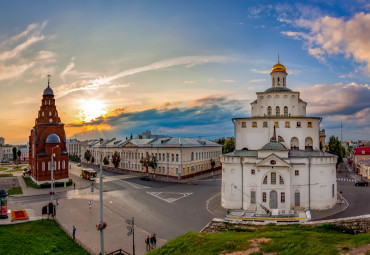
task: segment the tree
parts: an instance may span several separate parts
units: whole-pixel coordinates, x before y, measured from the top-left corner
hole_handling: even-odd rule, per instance
[[[90,161],[91,157],[92,156],[90,151],[88,150],[86,150],[84,156],[85,159],[88,163]]]
[[[210,159],[210,161],[212,173],[213,175],[213,170],[216,163],[213,159]]]
[[[150,155],[147,153],[149,152],[147,152],[145,157],[142,157],[140,160],[140,164],[141,162],[142,166],[146,168],[146,172],[148,175],[148,169],[150,162]]]
[[[112,162],[116,169],[117,168],[118,168],[119,165],[121,160],[120,158],[120,154],[116,151],[115,151],[112,157]]]
[[[225,141],[226,141],[225,138],[221,138],[217,139],[217,142],[215,142],[221,145],[224,145]]]
[[[328,152],[337,156],[338,156],[337,166],[341,163],[343,162],[343,158],[345,154],[345,149],[341,144],[341,143],[338,138],[339,137],[331,136],[329,139],[328,149],[327,150]]]
[[[19,150],[18,150],[17,154],[19,161],[21,156],[21,151]]]
[[[17,158],[17,148],[15,147],[14,146],[12,150],[13,152],[13,160],[15,161]]]
[[[223,153],[227,153],[231,152],[235,150],[235,140],[234,138],[230,138],[230,139],[225,141],[224,146]]]
[[[109,164],[109,159],[106,157],[104,157],[103,162],[106,166],[107,165]]]
[[[93,156],[91,159],[91,160],[92,165],[95,161],[95,158]]]
[[[149,166],[153,169],[154,173],[154,178],[155,176],[155,171],[157,167],[157,160],[156,156],[152,156],[150,157]]]

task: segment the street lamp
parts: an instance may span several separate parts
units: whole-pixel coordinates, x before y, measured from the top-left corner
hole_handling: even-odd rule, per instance
[[[54,149],[59,147],[59,145],[56,146],[52,148],[51,161],[51,201],[54,206],[54,201],[53,203],[54,197],[54,175],[53,177],[54,166],[53,157],[54,159],[55,155],[53,152]]]

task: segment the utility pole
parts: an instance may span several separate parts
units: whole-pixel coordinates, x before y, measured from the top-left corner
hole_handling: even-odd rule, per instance
[[[130,231],[127,234],[128,236],[133,235],[133,255],[135,255],[135,245],[134,230],[134,218],[131,219],[133,220],[128,220],[127,218],[126,223],[127,224],[131,225],[132,226],[127,226],[127,229]]]
[[[341,124],[341,143],[343,143],[342,129],[342,121]]]
[[[101,157],[99,164],[100,162],[100,186],[99,190],[100,200],[100,224],[102,227],[104,223],[103,220],[103,174],[102,159],[102,155],[100,155]],[[100,238],[101,254],[104,255],[104,230],[103,228],[100,232]]]

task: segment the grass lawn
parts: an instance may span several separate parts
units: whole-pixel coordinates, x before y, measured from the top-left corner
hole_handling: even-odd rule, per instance
[[[82,248],[67,235],[63,231],[55,221],[47,220],[41,220],[39,221],[35,221],[11,225],[1,226],[0,229],[0,253],[9,255],[34,254],[90,254]]]
[[[41,189],[40,185],[37,185],[37,184],[33,182],[31,178],[27,178],[23,176],[23,179],[25,183],[27,186],[28,187],[39,189]]]
[[[365,245],[370,243],[370,234],[359,234],[355,235],[347,233],[343,233],[343,230],[330,225],[315,227],[295,225],[288,226],[268,226],[253,230],[245,230],[240,232],[232,231],[214,234],[200,233],[191,232],[172,240],[163,246],[147,254],[154,255],[164,254],[173,255],[187,254],[202,255],[223,254],[238,251],[245,251],[252,248],[258,247],[260,251],[254,251],[254,255],[266,253],[281,254],[316,254],[325,255],[338,254],[349,251],[352,248]],[[366,254],[370,254],[369,250]]]
[[[13,187],[15,188],[11,188],[7,190],[8,195],[12,195],[23,194],[22,189],[21,187]]]
[[[3,171],[9,169],[5,167],[0,167],[0,171]]]
[[[12,174],[0,174],[0,178],[3,177],[11,177],[14,175]]]
[[[5,172],[23,172],[23,169],[12,169],[14,170],[9,170]]]

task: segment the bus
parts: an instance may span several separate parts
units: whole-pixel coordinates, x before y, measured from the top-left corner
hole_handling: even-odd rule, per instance
[[[91,169],[82,169],[81,172],[81,177],[85,178],[85,179],[93,181],[94,180],[97,178],[97,172],[94,170],[90,168]]]

